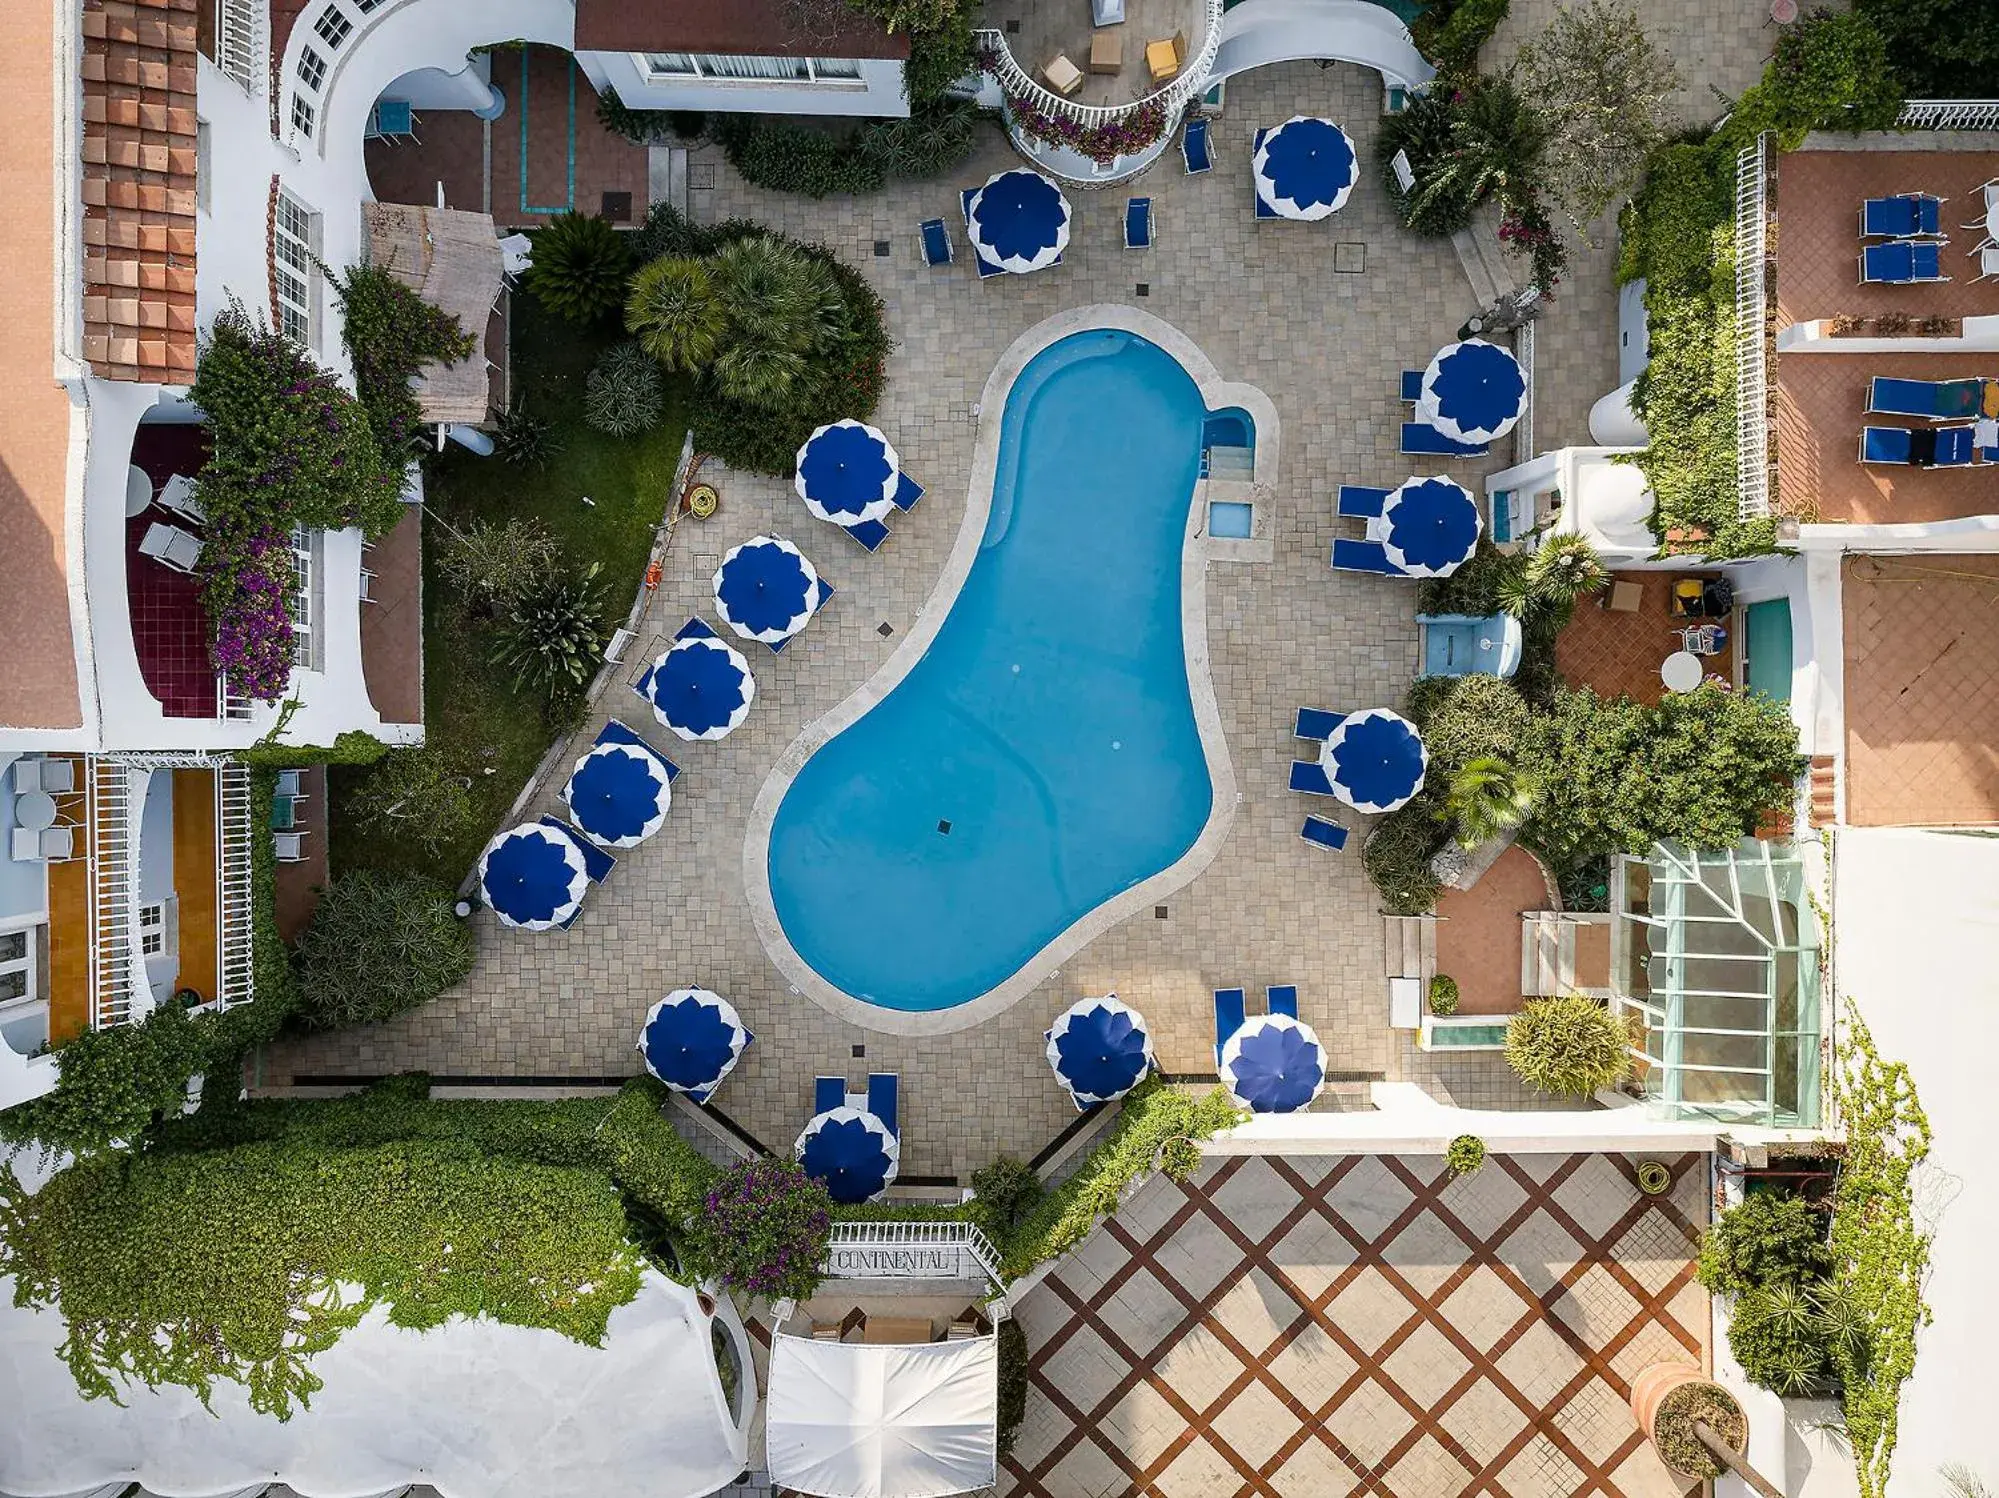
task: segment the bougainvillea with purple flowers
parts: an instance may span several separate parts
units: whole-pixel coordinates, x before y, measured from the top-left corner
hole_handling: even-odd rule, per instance
[[[832,1221],[832,1201],[823,1185],[790,1160],[766,1157],[737,1166],[720,1177],[705,1194],[701,1209],[690,1225],[690,1254],[698,1270],[734,1288],[771,1299],[808,1297],[821,1280]]]
[[[1049,145],[1071,149],[1102,166],[1150,147],[1166,133],[1168,127],[1167,110],[1157,98],[1143,101],[1122,113],[1090,125],[1062,113],[1046,110],[1024,91],[1006,90],[1006,113],[1010,123],[1024,134]],[[982,70],[1005,84],[995,47],[988,43],[981,46],[979,60]]]
[[[294,661],[294,638],[289,601],[294,575],[293,552],[288,535],[268,526],[232,536],[226,521],[217,526],[212,515],[202,559],[202,601],[211,626],[211,660],[233,695],[260,701],[276,701],[286,694]]]

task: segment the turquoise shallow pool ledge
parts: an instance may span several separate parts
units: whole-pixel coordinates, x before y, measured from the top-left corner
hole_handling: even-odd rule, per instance
[[[1124,330],[1146,340],[1176,360],[1195,383],[1208,410],[1247,410],[1256,429],[1253,484],[1267,496],[1280,453],[1280,423],[1272,400],[1257,387],[1224,380],[1194,341],[1168,322],[1130,306],[1100,303],[1059,313],[1025,332],[1001,356],[983,388],[964,519],[940,578],[899,647],[868,681],[800,733],[765,779],[751,812],[744,848],[743,876],[754,926],[766,951],[794,989],[840,1018],[878,1032],[916,1036],[954,1033],[990,1019],[1042,984],[1061,964],[1107,930],[1191,881],[1214,859],[1230,827],[1239,797],[1211,681],[1205,580],[1210,560],[1232,559],[1227,543],[1207,539],[1204,508],[1189,496],[1181,585],[1182,630],[1192,708],[1213,791],[1209,817],[1192,846],[1173,864],[1093,908],[1047,943],[1011,976],[972,1000],[936,1010],[897,1010],[856,998],[823,977],[793,948],[778,918],[769,877],[770,838],[778,809],[794,778],[816,750],[867,714],[896,688],[923,657],[945,622],[978,557],[993,503],[1004,412],[1015,380],[1039,353],[1074,334],[1100,329]]]

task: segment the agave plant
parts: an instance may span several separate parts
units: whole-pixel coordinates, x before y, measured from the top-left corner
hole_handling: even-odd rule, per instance
[[[550,578],[528,592],[516,604],[493,653],[494,663],[514,670],[517,687],[556,693],[585,684],[601,662],[605,640],[601,599],[596,577],[602,564],[593,563],[577,578]]]
[[[1600,589],[1608,582],[1608,570],[1593,546],[1579,533],[1559,532],[1547,537],[1528,560],[1527,577],[1537,601],[1556,608],[1573,603],[1577,598]]]
[[[1495,755],[1482,755],[1469,760],[1452,775],[1439,819],[1454,822],[1460,847],[1471,850],[1522,824],[1532,812],[1539,787],[1533,776]]]
[[[595,429],[614,436],[632,436],[656,426],[664,408],[663,382],[658,362],[638,342],[628,341],[611,346],[599,359],[585,380],[584,420]]]
[[[555,217],[533,236],[532,260],[524,276],[525,285],[549,310],[575,323],[591,323],[622,304],[629,265],[628,248],[615,229],[603,218],[569,211]]]
[[[716,355],[728,325],[727,311],[719,299],[707,265],[700,259],[682,256],[662,256],[641,267],[632,280],[625,307],[625,325],[655,362],[666,368],[694,373],[706,368]]]
[[[516,406],[501,412],[495,422],[493,434],[496,451],[503,461],[524,468],[544,468],[561,450],[561,444],[554,434],[551,423],[545,418]]]

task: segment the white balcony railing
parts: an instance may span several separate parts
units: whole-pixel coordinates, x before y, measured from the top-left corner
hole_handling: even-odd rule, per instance
[[[1175,77],[1153,93],[1125,103],[1110,105],[1088,105],[1063,97],[1039,82],[1014,58],[1003,32],[985,27],[976,33],[982,54],[991,58],[991,72],[1008,98],[1022,100],[1041,114],[1067,119],[1085,127],[1109,124],[1131,117],[1153,106],[1165,112],[1166,128],[1171,130],[1174,113],[1202,91],[1220,46],[1224,0],[1205,0],[1201,44]]]
[[[253,998],[252,839],[258,831],[252,808],[249,770],[239,763],[224,765],[216,775],[218,974],[217,998],[223,1008]]]
[[[849,1279],[897,1279],[966,1280],[984,1278],[1003,1289],[997,1250],[980,1228],[970,1222],[930,1220],[926,1221],[856,1221],[835,1223],[827,1251],[826,1272],[831,1277]]]
[[[1898,129],[1965,130],[1999,130],[1999,100],[1911,100],[1905,102],[1896,123]]]
[[[1738,518],[1749,521],[1770,514],[1770,454],[1766,357],[1767,327],[1767,163],[1770,138],[1767,132],[1738,154],[1734,219]]]
[[[210,0],[216,6],[216,60],[219,67],[255,99],[264,100],[267,90],[266,43],[264,27],[265,4],[260,0]]]
[[[137,834],[130,793],[130,771],[123,762],[92,757],[85,763],[87,876],[92,1027],[100,1029],[131,1022],[135,995],[141,989],[136,971],[137,891],[133,853]]]

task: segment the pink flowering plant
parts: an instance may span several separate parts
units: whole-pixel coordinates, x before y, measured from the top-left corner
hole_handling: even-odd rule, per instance
[[[824,1186],[790,1161],[766,1156],[737,1166],[719,1177],[706,1193],[689,1230],[690,1257],[698,1270],[733,1288],[770,1299],[805,1299],[820,1282],[832,1223],[832,1201]]]
[[[1158,100],[1148,100],[1123,113],[1094,124],[1087,124],[1060,113],[1044,110],[1027,94],[1010,92],[1006,95],[1006,112],[1011,123],[1023,133],[1049,145],[1069,148],[1102,166],[1151,146],[1167,132],[1167,111]],[[988,43],[980,53],[980,65],[986,73],[999,77],[997,51]]]
[[[202,557],[202,603],[211,625],[211,660],[233,695],[264,702],[280,700],[287,692],[294,661],[294,641],[289,596],[294,577],[292,549],[287,535],[267,526],[236,537],[212,527]]]

